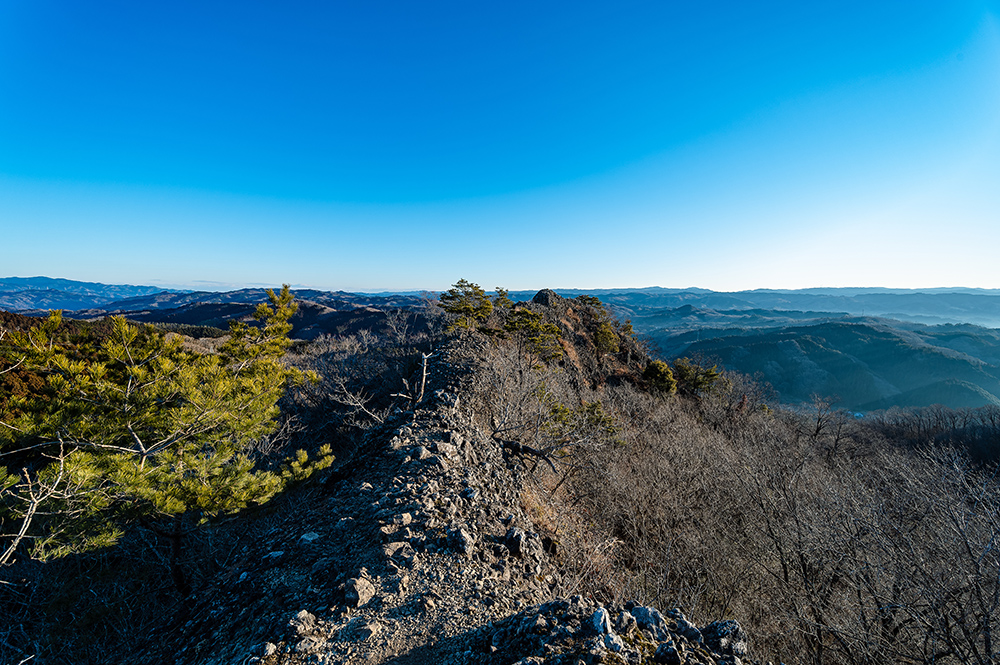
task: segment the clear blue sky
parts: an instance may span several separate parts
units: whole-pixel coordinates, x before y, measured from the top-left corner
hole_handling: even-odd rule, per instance
[[[1000,8],[997,1],[696,2],[182,2],[0,0],[0,276],[49,276],[103,282],[222,287],[285,282],[333,290],[440,289],[463,277],[489,288],[695,286],[724,290],[821,286],[1000,286]]]

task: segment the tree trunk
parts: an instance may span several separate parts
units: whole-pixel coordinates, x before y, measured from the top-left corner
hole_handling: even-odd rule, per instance
[[[182,549],[182,541],[184,536],[183,525],[183,519],[181,514],[174,515],[173,530],[168,536],[171,546],[171,556],[170,560],[171,576],[176,588],[183,598],[187,598],[191,592],[191,588],[187,579],[180,561],[180,557]]]

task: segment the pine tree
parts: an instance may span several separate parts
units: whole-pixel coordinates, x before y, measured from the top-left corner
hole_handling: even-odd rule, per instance
[[[493,304],[482,288],[477,284],[461,279],[449,290],[441,294],[439,298],[442,308],[447,312],[457,316],[450,330],[474,330],[480,322],[486,320],[493,311]],[[506,297],[506,293],[501,294],[498,290],[498,296]]]
[[[600,321],[597,325],[594,335],[594,344],[599,355],[604,355],[610,353],[617,353],[619,350],[619,343],[618,336],[609,321]]]
[[[547,362],[560,357],[563,353],[561,344],[559,327],[553,323],[545,322],[541,314],[523,307],[518,307],[511,312],[504,323],[504,332],[511,334],[519,344],[542,360]]]
[[[670,368],[667,363],[661,360],[654,360],[648,364],[643,373],[643,377],[648,382],[651,389],[664,394],[674,394],[677,390],[677,383]]]
[[[13,333],[5,350],[8,364],[18,363],[46,377],[46,390],[9,400],[0,437],[0,451],[27,461],[21,470],[6,468],[0,476],[8,494],[6,523],[25,518],[33,487],[50,488],[44,507],[31,537],[35,557],[57,556],[114,544],[133,524],[144,524],[170,541],[175,564],[172,574],[179,590],[187,592],[183,572],[176,564],[184,533],[216,516],[269,500],[290,481],[333,463],[327,447],[311,465],[299,455],[282,473],[257,468],[251,454],[253,444],[274,431],[279,413],[277,403],[288,384],[312,378],[281,363],[296,306],[286,285],[279,295],[268,291],[270,304],[261,304],[253,315],[258,324],[233,323],[228,341],[214,354],[199,354],[184,350],[180,337],[133,325],[120,316],[111,319],[111,334],[92,352],[85,354],[59,341],[60,314],[56,311],[41,325],[26,333]]]
[[[721,370],[715,365],[709,367],[687,358],[681,358],[674,361],[672,371],[675,378],[679,392],[686,395],[699,396],[712,393],[727,384]]]

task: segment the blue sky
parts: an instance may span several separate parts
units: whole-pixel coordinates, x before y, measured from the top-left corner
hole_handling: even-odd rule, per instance
[[[503,3],[435,2],[163,3],[0,0],[0,276],[47,275],[81,280],[216,288],[283,283],[342,290],[441,289],[463,277],[490,288],[696,286],[723,290],[825,286],[1000,286],[1000,26],[998,2],[729,2]]]

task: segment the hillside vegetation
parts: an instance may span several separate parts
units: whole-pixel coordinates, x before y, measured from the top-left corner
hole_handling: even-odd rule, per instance
[[[2,570],[0,661],[33,663],[206,662],[527,663],[626,662],[995,663],[1000,600],[1000,490],[993,475],[1000,445],[1000,408],[897,410],[860,421],[821,402],[791,413],[776,406],[765,390],[744,376],[691,360],[655,361],[633,329],[592,296],[565,298],[546,290],[521,303],[462,280],[438,302],[403,310],[359,311],[356,325],[291,346],[282,360],[289,371],[320,378],[287,386],[271,428],[241,456],[253,473],[276,472],[301,448],[303,461],[337,455],[336,466],[290,476],[277,493],[215,514],[193,505],[178,512],[189,526],[182,551],[156,517],[121,520],[117,539],[39,561],[35,545],[77,518],[60,503],[46,504]],[[5,547],[25,522],[25,485],[57,457],[76,454],[8,436],[1,452],[13,481],[1,507]],[[42,402],[62,385],[43,366],[27,367],[8,343],[1,378]],[[224,338],[179,338],[187,352],[225,359]],[[57,345],[73,344],[82,363],[108,331],[81,330],[92,338],[53,337]],[[841,344],[895,344],[891,335],[860,339],[850,327],[831,325]],[[27,319],[6,319],[6,329],[31,327]]]

